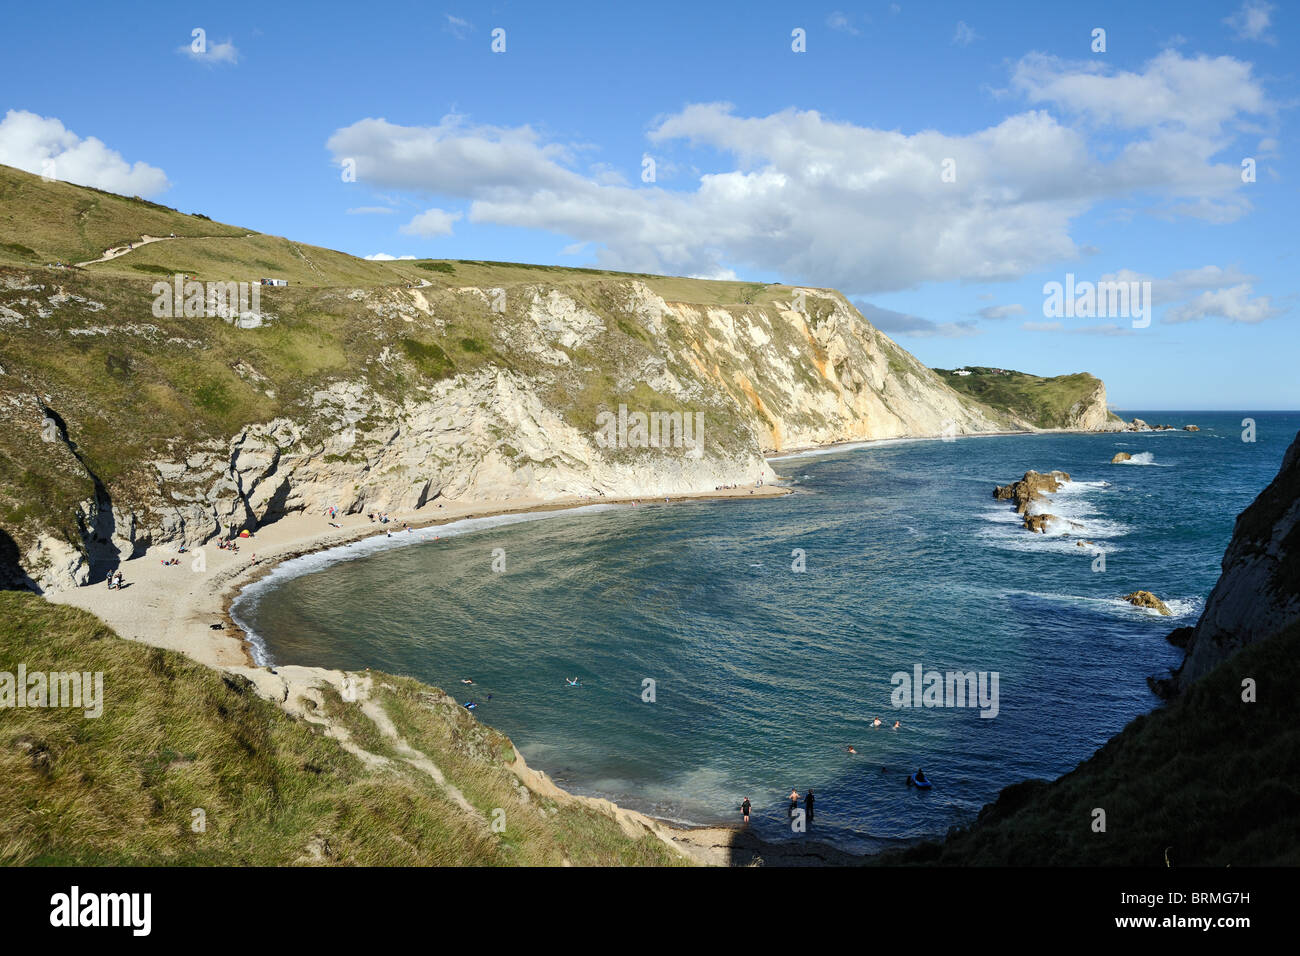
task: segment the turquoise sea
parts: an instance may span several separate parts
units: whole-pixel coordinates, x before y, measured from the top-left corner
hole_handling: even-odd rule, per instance
[[[290,561],[240,595],[233,610],[267,661],[405,673],[478,703],[475,716],[512,736],[529,760],[569,788],[684,823],[739,822],[739,802],[749,796],[759,834],[770,839],[822,839],[856,851],[875,850],[968,823],[1001,788],[1029,777],[1051,778],[1070,770],[1134,717],[1159,706],[1144,678],[1176,664],[1181,655],[1164,640],[1172,627],[1194,623],[1214,582],[1236,516],[1273,477],[1300,424],[1300,413],[1124,412],[1153,423],[1198,424],[1201,432],[1063,434],[885,442],[779,459],[773,466],[796,493],[780,500],[606,506],[520,518],[485,519],[367,542]],[[979,707],[895,707],[893,674],[923,669],[998,674],[997,716],[981,717]],[[1074,479],[1045,509],[1074,523],[1065,534],[1033,535],[991,490],[1032,470],[1067,470]],[[816,792],[816,815],[807,835],[793,833],[786,810],[790,789]],[[1172,618],[1135,608],[1118,599],[1134,589],[1149,589],[1169,603]],[[934,783],[927,793],[906,787],[905,775],[921,766]],[[1256,442],[1241,440],[1246,416],[1256,421]],[[1133,464],[1109,465],[1117,450],[1135,455]],[[504,549],[505,571],[493,572],[494,549]]]

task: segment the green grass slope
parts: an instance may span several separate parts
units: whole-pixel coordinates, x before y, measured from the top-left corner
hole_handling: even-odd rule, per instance
[[[629,838],[612,819],[585,807],[521,799],[508,763],[514,759],[511,743],[432,689],[409,679],[373,674],[378,699],[405,739],[431,758],[486,822],[496,807],[505,811],[502,833],[466,815],[426,774],[397,758],[378,770],[367,766],[310,722],[292,717],[256,695],[245,679],[223,676],[180,655],[124,640],[87,612],[49,604],[35,595],[0,591],[0,671],[15,674],[20,661],[29,671],[103,671],[104,715],[89,720],[80,709],[0,709],[0,865],[185,865],[677,865],[683,859],[655,837]],[[365,748],[390,757],[382,736],[360,710],[333,694],[325,708]],[[204,811],[206,825],[196,833],[195,809]]]
[[[1052,377],[1042,377],[1018,371],[969,366],[970,375],[958,375],[955,370],[934,369],[944,382],[959,393],[975,399],[995,409],[1004,410],[1040,428],[1058,428],[1071,426],[1070,411],[1077,403],[1087,401],[1102,383],[1088,372]]]
[[[47,182],[38,176],[0,164],[0,262],[31,267],[57,261],[72,263],[99,258],[106,249],[139,240],[142,235],[165,236],[245,236],[249,230],[213,222],[204,216],[184,214],[156,203],[57,181]]]
[[[1300,621],[1279,634],[1242,650],[1187,690],[1167,707],[1137,718],[1086,761],[1056,781],[1031,780],[1006,788],[969,828],[953,831],[942,844],[928,843],[875,861],[886,863],[933,863],[949,865],[1226,866],[1259,865],[1300,865],[1300,730],[1295,721],[1294,687],[1300,678]],[[1257,683],[1257,702],[1242,702],[1242,682],[1249,677]],[[1093,832],[1094,809],[1106,811],[1106,832]]]

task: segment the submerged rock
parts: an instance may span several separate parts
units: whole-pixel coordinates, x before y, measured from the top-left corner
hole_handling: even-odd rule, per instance
[[[1135,606],[1151,608],[1166,616],[1170,616],[1171,612],[1165,603],[1151,592],[1146,590],[1138,590],[1124,596],[1122,598]]]
[[[1191,432],[1196,432],[1200,430],[1198,426],[1191,424],[1183,426],[1183,430]]]

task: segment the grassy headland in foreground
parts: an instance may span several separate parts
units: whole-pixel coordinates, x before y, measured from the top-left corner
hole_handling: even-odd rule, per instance
[[[577,803],[545,799],[523,787],[509,766],[516,758],[509,738],[475,721],[451,698],[414,680],[373,673],[364,706],[327,687],[295,717],[258,695],[247,679],[208,668],[179,654],[121,639],[93,615],[22,592],[0,592],[0,672],[76,671],[104,673],[103,714],[97,719],[65,706],[0,710],[0,865],[678,865],[687,860],[649,832],[633,837],[611,817]]]

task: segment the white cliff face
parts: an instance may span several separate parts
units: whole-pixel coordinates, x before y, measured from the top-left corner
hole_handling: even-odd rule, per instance
[[[1222,572],[1188,641],[1185,660],[1171,678],[1151,681],[1152,688],[1165,697],[1176,694],[1209,672],[1242,647],[1274,635],[1300,617],[1300,434],[1287,451],[1277,477],[1238,518],[1222,563]]]
[[[161,543],[194,545],[295,512],[337,507],[345,512],[414,510],[435,499],[503,500],[577,495],[633,497],[699,492],[775,479],[763,452],[852,440],[967,434],[1020,426],[961,395],[863,319],[839,294],[824,290],[794,289],[788,302],[719,306],[668,302],[643,281],[619,279],[571,290],[537,285],[499,289],[440,288],[327,291],[319,302],[360,306],[375,324],[375,348],[364,362],[282,407],[280,415],[229,435],[179,443],[82,505],[76,521],[84,533],[80,550],[49,533],[36,535],[23,564],[45,589],[84,584],[91,553],[127,559]],[[675,412],[703,423],[704,443],[694,454],[684,447],[611,447],[598,439],[601,413],[617,413],[621,404],[633,412]],[[490,359],[469,370],[417,368],[402,338],[469,344]],[[272,381],[249,359],[231,366],[245,384],[272,399],[294,383]],[[1104,387],[1095,406],[1079,410],[1083,427],[1105,413]]]

